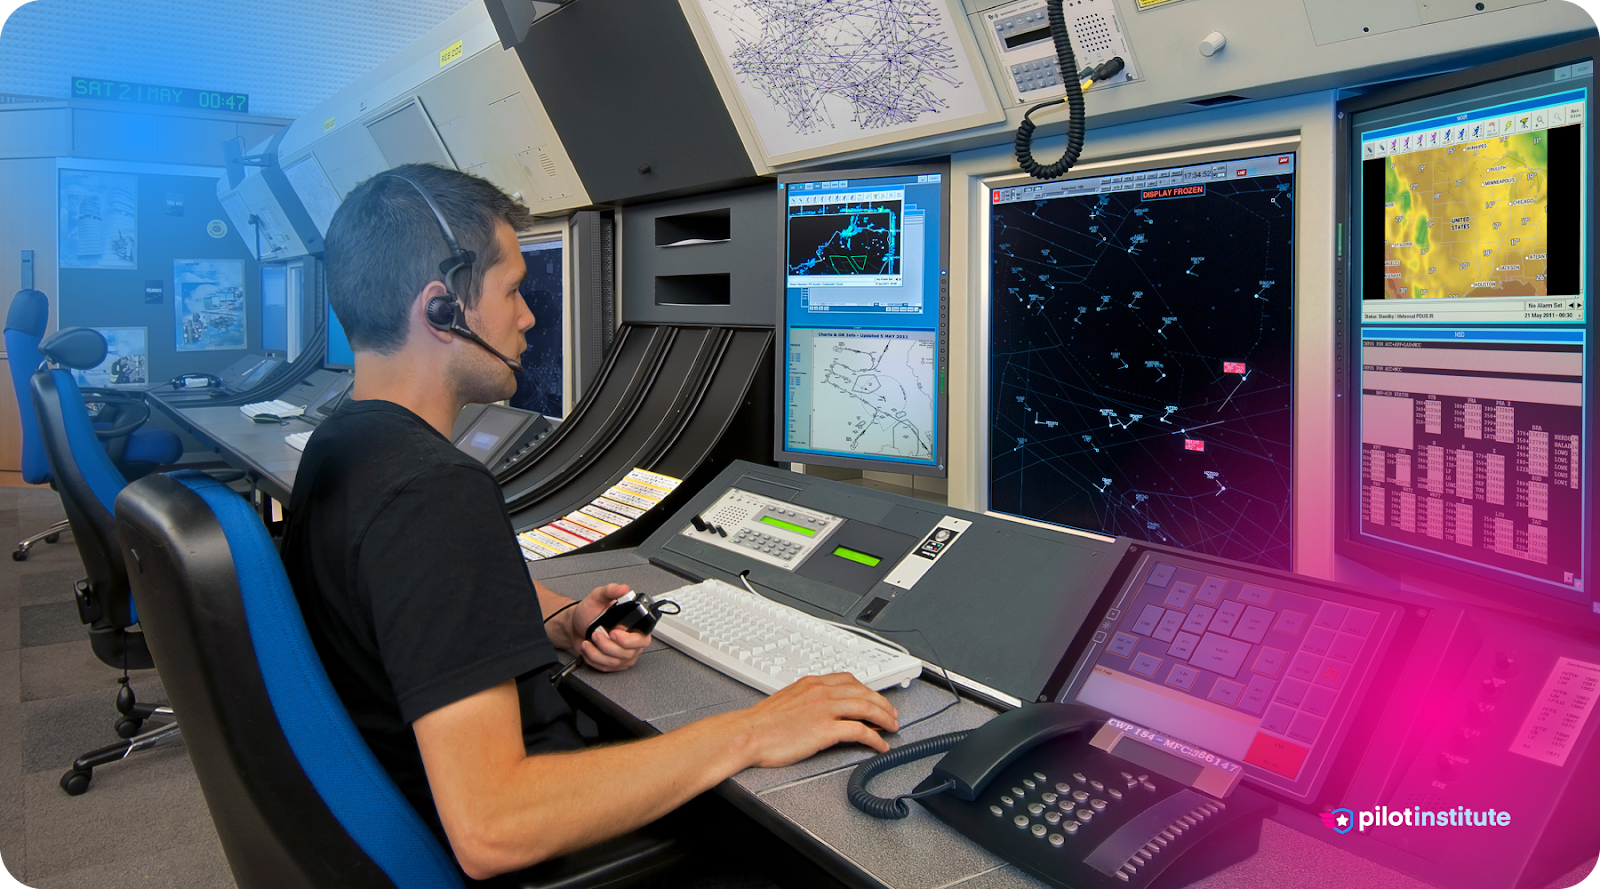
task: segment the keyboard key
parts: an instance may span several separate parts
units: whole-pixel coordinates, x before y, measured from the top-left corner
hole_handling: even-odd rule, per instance
[[[1130,655],[1136,647],[1137,641],[1136,637],[1118,631],[1114,636],[1112,642],[1107,646],[1107,650],[1120,656],[1126,657]]]
[[[1185,608],[1194,589],[1194,584],[1185,582],[1174,584],[1164,600],[1164,604],[1169,608],[1181,610]]]
[[[1184,631],[1198,635],[1205,632],[1216,610],[1206,605],[1196,605],[1181,626]]]
[[[1142,674],[1146,676],[1153,677],[1163,660],[1147,653],[1140,653],[1134,660],[1130,667],[1131,671]]]
[[[1198,589],[1195,597],[1198,601],[1210,604],[1216,604],[1220,598],[1226,584],[1226,579],[1208,576]]]
[[[1193,669],[1180,664],[1172,667],[1166,680],[1167,684],[1184,689],[1190,689],[1199,674]]]
[[[1315,741],[1325,720],[1305,712],[1302,712],[1295,716],[1287,733],[1290,738],[1309,744]]]
[[[1263,647],[1252,666],[1253,671],[1267,676],[1276,678],[1284,663],[1287,659],[1287,652],[1271,647]]]
[[[1314,654],[1306,652],[1301,652],[1294,657],[1287,675],[1291,678],[1295,678],[1308,682],[1314,681],[1318,675],[1323,659]]]
[[[1255,675],[1250,678],[1243,693],[1240,698],[1239,708],[1244,711],[1256,715],[1260,715],[1271,700],[1271,693],[1276,684],[1274,681],[1263,676]]]
[[[1346,606],[1330,602],[1324,602],[1319,609],[1317,616],[1313,619],[1313,625],[1337,631],[1341,626],[1350,608]]]
[[[1331,712],[1338,694],[1335,690],[1319,685],[1308,686],[1303,700],[1299,706],[1303,711],[1317,716],[1326,718]]]
[[[1237,706],[1239,696],[1245,688],[1242,684],[1228,679],[1218,678],[1215,683],[1208,697],[1213,700],[1232,706]]]
[[[1164,564],[1159,564],[1153,569],[1147,582],[1150,585],[1163,588],[1168,584],[1176,569],[1175,566]]]
[[[1271,705],[1260,723],[1262,728],[1279,734],[1286,734],[1295,715],[1295,711],[1280,705]]]
[[[1207,633],[1198,645],[1194,653],[1189,660],[1192,665],[1213,671],[1227,677],[1232,678],[1236,676],[1250,648],[1249,644],[1213,633]]]
[[[1184,617],[1183,612],[1173,611],[1167,611],[1151,635],[1154,639],[1164,642],[1171,642],[1183,621]]]
[[[1133,632],[1148,636],[1152,634],[1166,613],[1165,609],[1155,605],[1147,605],[1142,611],[1140,616],[1131,628]]]
[[[1329,660],[1324,661],[1317,676],[1314,680],[1315,684],[1324,686],[1335,690],[1342,689],[1346,676],[1350,670],[1350,666]]]
[[[1238,620],[1242,616],[1245,606],[1235,600],[1229,600],[1221,603],[1216,616],[1208,629],[1213,633],[1227,635],[1231,634]]]
[[[1187,660],[1192,653],[1195,645],[1199,642],[1199,636],[1186,632],[1178,632],[1168,651],[1169,655],[1178,659]]]
[[[1353,664],[1356,660],[1364,641],[1361,637],[1346,633],[1338,633],[1328,649],[1328,658]]]
[[[1295,679],[1286,679],[1280,685],[1273,700],[1288,706],[1297,708],[1301,706],[1306,693],[1311,687],[1308,683]]]
[[[1324,627],[1315,626],[1308,630],[1301,644],[1301,650],[1319,656],[1326,656],[1335,638],[1334,632]]]
[[[1275,616],[1275,612],[1253,605],[1246,607],[1240,620],[1231,635],[1239,639],[1258,645],[1263,639]]]
[[[1292,635],[1298,635],[1304,626],[1308,616],[1300,612],[1286,610],[1281,613],[1274,630]]]
[[[1270,603],[1273,593],[1271,589],[1246,584],[1243,586],[1238,596],[1239,600],[1258,605],[1264,606]]]
[[[1377,613],[1357,608],[1351,608],[1346,616],[1341,628],[1345,632],[1352,633],[1361,637],[1368,636],[1377,619]]]

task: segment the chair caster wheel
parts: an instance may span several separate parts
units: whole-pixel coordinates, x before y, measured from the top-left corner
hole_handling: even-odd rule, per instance
[[[143,720],[129,717],[125,717],[117,720],[115,724],[115,731],[118,737],[125,740],[135,737],[140,731],[143,724]]]
[[[13,560],[19,562],[27,560],[28,554],[26,550],[18,549],[19,550],[14,550],[11,556]]]
[[[70,796],[78,796],[83,794],[88,790],[92,774],[92,769],[75,769],[68,770],[62,777],[59,782],[62,789]]]
[[[51,544],[57,543],[60,538],[60,533],[53,533],[44,537],[45,542]]]

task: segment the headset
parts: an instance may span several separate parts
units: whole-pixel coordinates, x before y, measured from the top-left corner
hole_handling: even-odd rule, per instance
[[[466,326],[462,307],[456,294],[454,283],[455,276],[463,271],[470,271],[476,257],[474,252],[460,248],[442,211],[423,187],[411,178],[394,172],[383,172],[378,177],[394,178],[407,183],[421,195],[433,214],[450,253],[449,257],[439,264],[440,278],[446,289],[444,295],[430,298],[424,312],[427,322],[436,329],[457,334],[478,345],[502,361],[516,373],[524,373],[524,368],[520,363],[497,350]]]

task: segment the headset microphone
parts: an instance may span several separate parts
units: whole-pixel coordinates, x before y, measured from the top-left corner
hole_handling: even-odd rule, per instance
[[[406,182],[421,195],[433,213],[451,255],[439,264],[442,284],[446,287],[445,295],[430,298],[423,312],[428,323],[436,329],[457,334],[481,347],[503,362],[516,374],[524,373],[523,366],[490,345],[476,333],[466,326],[462,318],[462,309],[453,285],[455,276],[464,270],[469,271],[476,258],[474,253],[460,248],[442,212],[428,193],[416,182],[408,177],[391,171],[379,174]]]

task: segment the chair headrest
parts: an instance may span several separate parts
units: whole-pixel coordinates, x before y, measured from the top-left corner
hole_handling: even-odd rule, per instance
[[[104,335],[92,328],[82,327],[73,327],[61,330],[44,339],[39,345],[39,352],[58,365],[69,368],[85,370],[95,368],[105,361],[108,349]]]
[[[22,289],[15,294],[8,311],[4,329],[17,331],[35,337],[42,337],[47,326],[49,307],[48,299],[43,292],[32,289]]]

